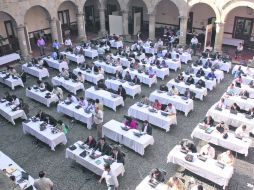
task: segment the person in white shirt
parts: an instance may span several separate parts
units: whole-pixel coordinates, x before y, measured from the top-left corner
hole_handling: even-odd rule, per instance
[[[70,38],[68,36],[67,39],[65,41],[65,43],[64,43],[67,48],[68,48],[72,47],[72,42]]]
[[[78,99],[74,96],[75,95],[69,94],[67,98],[67,101],[72,103],[77,104],[78,103]]]
[[[223,98],[221,98],[221,99],[216,106],[218,108],[222,109],[226,109],[225,99]]]
[[[235,132],[235,136],[238,138],[248,138],[249,136],[249,131],[247,129],[246,125],[241,125],[241,126],[237,128]]]
[[[69,77],[69,73],[67,69],[63,68],[62,69],[60,73],[60,76],[63,77]]]
[[[191,40],[191,46],[193,50],[193,54],[196,55],[196,51],[198,43],[198,40],[195,35],[194,35],[192,39]]]
[[[57,95],[60,101],[61,100],[62,102],[63,98],[63,91],[60,87],[56,86],[54,86],[54,88],[52,92],[52,93]]]
[[[40,90],[44,90],[46,86],[45,87],[45,83],[40,80],[37,80],[37,84],[38,84]]]
[[[160,38],[157,43],[158,47],[162,47],[163,46],[163,42]]]
[[[235,158],[232,152],[233,151],[228,150],[227,151],[219,155],[217,160],[218,160],[225,164],[229,166],[234,166],[235,162]]]
[[[20,105],[20,102],[19,98],[16,97],[16,95],[12,95],[12,105],[16,106],[16,107]]]
[[[201,155],[208,158],[213,158],[211,159],[215,158],[215,150],[209,143],[205,145],[200,149],[200,155]]]
[[[84,100],[84,97],[80,97],[79,101],[79,105],[83,107],[85,110],[88,106],[88,102],[85,98]]]
[[[100,184],[104,178],[105,179],[107,186],[108,190],[117,190],[119,185],[117,178],[113,173],[111,170],[110,166],[109,164],[105,164],[104,167],[104,171],[99,181]]]
[[[53,189],[53,185],[54,185],[53,183],[50,179],[45,177],[45,173],[44,171],[40,171],[39,174],[39,179],[36,179],[34,182],[34,187],[38,190],[51,190]]]
[[[78,72],[77,79],[78,82],[84,83],[85,79],[83,74],[80,72]]]
[[[176,110],[174,106],[170,103],[169,103],[167,107],[166,107],[164,111],[168,113],[170,115],[176,115]]]
[[[173,85],[170,90],[170,92],[169,90],[170,94],[174,95],[178,95],[179,93],[178,89]]]
[[[98,68],[98,73],[104,75],[104,70],[100,65]]]
[[[240,44],[237,46],[237,48],[235,52],[235,59],[237,59],[239,55],[239,53],[240,55],[243,50],[243,46],[242,43],[238,43]]]

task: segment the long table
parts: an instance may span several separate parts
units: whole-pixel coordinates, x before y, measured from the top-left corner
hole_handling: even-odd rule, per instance
[[[146,69],[147,70],[150,68],[148,67],[152,67],[152,68],[155,72],[155,74],[157,77],[162,79],[163,81],[165,77],[168,76],[169,76],[169,69],[167,68],[159,68],[156,66],[152,66],[149,64],[145,64],[140,63],[138,64],[142,67],[144,64]]]
[[[252,144],[252,140],[249,138],[240,139],[236,138],[234,133],[230,132],[226,133],[228,134],[228,138],[226,139],[223,138],[221,134],[219,134],[215,129],[211,134],[204,132],[206,131],[202,129],[198,126],[201,124],[198,124],[193,131],[191,135],[192,138],[196,138],[209,142],[218,146],[224,147],[224,148],[232,150],[241,154],[244,154],[246,157],[248,154],[248,149],[250,148]]]
[[[142,181],[136,188],[135,190],[171,190],[168,185],[167,185],[163,183],[159,183],[154,189],[153,187],[149,185],[150,176],[146,176]]]
[[[125,90],[126,90],[126,94],[130,95],[134,100],[135,95],[140,94],[141,94],[141,86],[139,85],[134,85],[132,86],[128,83],[130,82],[124,81],[126,82],[121,82],[120,80],[116,79],[115,80],[111,79],[107,79],[106,81],[105,79],[105,83],[107,87],[107,88],[112,89],[116,91],[117,91],[120,85],[122,85]]]
[[[124,124],[115,120],[110,120],[110,121],[104,124],[102,128],[102,136],[105,136],[116,142],[120,142],[119,143],[124,145],[138,153],[143,156],[145,152],[145,148],[150,145],[152,145],[154,144],[154,140],[153,136],[146,134],[145,134],[140,137],[135,136],[134,133],[139,131],[135,129],[131,129],[127,131],[126,131],[121,128]]]
[[[166,132],[170,131],[170,128],[172,124],[177,124],[177,119],[175,115],[171,116],[165,116],[161,115],[161,111],[160,110],[154,113],[155,112],[150,112],[148,108],[150,107],[145,105],[144,105],[141,107],[136,104],[133,105],[128,108],[128,115],[143,121],[147,120],[149,123],[153,125],[163,129],[167,131]]]
[[[78,63],[76,64],[84,63],[85,61],[85,60],[84,56],[79,54],[79,55],[74,54],[70,52],[61,52],[62,55],[66,55],[67,59],[71,61]]]
[[[42,131],[40,129],[40,125],[44,122],[42,121],[37,121],[35,122],[31,121],[27,123],[25,122],[22,123],[23,129],[24,134],[30,134],[46,144],[48,144],[53,152],[54,150],[55,152],[55,147],[60,144],[67,144],[67,139],[64,133],[59,131],[58,133],[54,134],[51,131],[51,129],[55,127],[47,125],[46,128],[46,129]]]
[[[93,87],[91,87],[86,90],[85,91],[85,97],[88,99],[92,99],[94,100],[99,99],[103,104],[104,105],[108,107],[114,109],[112,110],[116,111],[117,106],[121,105],[124,106],[123,96],[118,96],[115,98],[111,96],[113,95],[109,92],[104,90],[97,90]]]
[[[53,85],[61,86],[65,88],[68,91],[72,93],[76,94],[78,90],[84,90],[85,88],[84,89],[84,84],[80,82],[74,81],[72,79],[66,80],[62,77],[61,77],[56,76],[52,78],[52,81]]]
[[[196,154],[193,154],[194,158],[193,162],[186,161],[185,158],[186,154],[182,153],[180,150],[181,146],[177,145],[169,152],[167,159],[167,163],[173,162],[171,163],[176,164],[177,164],[192,172],[221,186],[224,188],[228,185],[235,169],[231,166],[226,165],[224,169],[221,168],[216,165],[216,160],[209,158],[204,162],[200,160],[196,157]]]
[[[0,103],[0,115],[1,115],[10,122],[14,125],[15,125],[15,124],[14,120],[19,118],[26,119],[27,119],[27,117],[24,111],[25,110],[20,110],[12,111],[12,110],[11,106],[7,106],[7,102],[8,104],[7,100],[6,102]]]
[[[167,92],[158,92],[158,90],[156,90],[150,94],[149,100],[153,102],[157,99],[158,99],[161,104],[168,105],[170,103],[178,110],[184,112],[185,114],[186,117],[190,111],[194,109],[194,104],[192,99],[184,100],[179,96],[177,95],[168,95]]]
[[[29,187],[34,185],[34,178],[29,175],[28,178],[28,180],[26,180],[21,183],[17,183],[21,178],[22,177],[22,173],[20,172],[25,172],[21,167],[10,158],[1,151],[0,152],[0,161],[1,159],[0,166],[0,170],[3,171],[4,169],[13,168],[15,171],[13,173],[9,174],[8,175],[9,178],[11,175],[15,176],[16,180],[16,184],[22,189],[25,189]],[[36,190],[36,188],[34,187],[31,189]]]
[[[125,67],[129,68],[131,63],[130,63],[129,59],[134,59],[133,58],[129,58],[128,60],[128,58],[121,56],[117,55],[119,56],[112,55],[112,58],[116,61],[119,57],[121,65]]]
[[[78,146],[84,142],[79,141],[74,144],[77,148],[74,150],[73,151],[68,148],[67,147],[65,157],[73,160],[97,175],[101,176],[104,171],[104,165],[105,163],[103,158],[107,158],[109,157],[105,155],[103,156],[98,157],[100,158],[93,159],[89,157],[90,154],[92,150],[87,150],[88,154],[85,158],[81,157],[80,154],[81,153],[85,150],[81,148]],[[112,172],[116,177],[120,175],[120,174],[123,175],[125,171],[123,164],[121,163],[113,162],[110,167]],[[95,153],[97,154],[101,154],[100,152],[96,151]]]
[[[1,72],[0,73],[0,82],[8,86],[13,90],[14,90],[16,86],[20,86],[24,87],[23,81],[22,81],[20,77],[13,78],[11,75],[7,78],[5,79],[6,76],[10,74],[9,73]]]
[[[249,99],[251,98],[245,99],[241,98],[241,96],[236,96],[238,95],[233,96],[229,96],[225,94],[221,97],[223,97],[225,101],[225,104],[229,107],[230,107],[235,103],[242,109],[248,111],[254,107],[254,99]]]
[[[26,96],[39,102],[47,106],[48,107],[50,107],[50,105],[52,102],[56,102],[55,103],[59,101],[59,99],[57,95],[56,94],[52,94],[51,92],[47,91],[47,90],[43,92],[38,89],[31,88],[30,90],[28,89],[26,89]],[[50,93],[50,97],[51,98],[47,98],[45,97],[47,93]]]
[[[54,60],[54,59],[50,57],[51,58],[45,57],[42,59],[45,60],[49,66],[50,67],[58,70],[61,71],[62,69],[63,68],[67,70],[69,69],[67,62],[63,61],[62,62],[59,60]]]
[[[90,58],[93,59],[96,57],[98,57],[98,51],[94,49],[84,49],[84,52],[85,56]]]
[[[155,74],[151,79],[148,74],[147,76],[145,73],[140,73],[136,70],[132,69],[128,69],[128,68],[124,70],[123,73],[123,78],[126,75],[127,71],[129,72],[132,78],[133,79],[136,74],[137,76],[140,80],[140,82],[145,84],[149,86],[150,87],[154,84],[158,83],[157,82],[157,79]]]
[[[246,90],[249,94],[249,97],[253,99],[254,99],[254,88],[252,88],[248,85],[246,85],[242,84],[241,87],[235,87],[237,95],[238,93],[239,95],[242,91]]]
[[[92,128],[93,121],[93,117],[92,113],[86,113],[83,108],[76,109],[78,108],[75,107],[79,104],[75,104],[73,103],[69,105],[68,105],[63,102],[57,105],[57,112],[63,113],[68,116],[74,118],[79,121],[87,124],[87,128],[90,129]]]
[[[179,60],[175,60],[175,61],[171,59],[164,59],[161,57],[157,59],[161,62],[164,60],[167,65],[168,65],[169,69],[171,69],[175,71],[178,71],[176,70],[181,69],[181,62],[179,58]]]
[[[168,88],[172,88],[170,87],[174,86],[178,89],[181,94],[185,94],[184,93],[187,88],[191,89],[189,90],[195,93],[195,97],[203,101],[203,97],[206,96],[207,96],[207,89],[205,88],[196,88],[196,86],[191,84],[192,85],[187,85],[183,82],[178,82],[180,83],[175,82],[174,79],[171,79],[167,84]]]
[[[219,65],[219,69],[228,73],[229,73],[229,72],[232,67],[232,63],[228,61],[229,62],[225,62],[221,60],[215,59],[217,60],[213,60],[210,58],[201,58],[202,64],[204,65],[209,59],[210,61],[210,62],[212,65],[213,67],[215,64]]]
[[[123,71],[122,66],[115,66],[108,64],[104,63],[106,62],[100,61],[96,61],[93,63],[97,66],[99,66],[104,69],[105,72],[111,74],[115,74],[117,70],[118,71],[122,71],[122,69]]]
[[[26,64],[22,65],[22,69],[24,72],[36,77],[40,79],[38,80],[41,80],[46,77],[49,77],[49,73],[47,68],[44,67],[40,68],[36,66],[28,66],[27,62]]]
[[[250,70],[248,71],[246,66],[239,65],[235,65],[232,70],[232,74],[236,73],[234,72],[236,71],[240,68],[238,67],[241,67],[241,70],[246,74],[252,76],[250,75],[254,76],[254,68],[247,68]]]
[[[15,53],[10,54],[6,55],[0,57],[0,65],[3,65],[14,61],[19,60],[21,59],[19,54]]]
[[[254,119],[250,119],[246,118],[244,114],[240,113],[234,114],[230,113],[230,110],[228,109],[224,109],[221,111],[215,110],[216,104],[209,109],[206,115],[209,116],[210,116],[215,120],[213,121],[219,122],[224,121],[225,124],[230,125],[233,127],[238,127],[242,125],[243,124],[247,126],[249,130],[252,130],[254,127]]]
[[[219,83],[224,79],[224,75],[223,71],[216,69],[214,72],[215,75],[218,83]],[[196,67],[193,65],[192,67],[194,71],[194,74],[196,74],[201,67],[204,71],[206,76],[211,72],[212,72],[211,68],[203,68],[202,66],[198,66]]]
[[[78,75],[78,72],[81,72],[84,76],[85,80],[97,85],[98,81],[102,79],[104,79],[104,75],[102,74],[95,74],[93,71],[83,70],[79,68],[77,68],[73,70],[73,73],[76,75]]]

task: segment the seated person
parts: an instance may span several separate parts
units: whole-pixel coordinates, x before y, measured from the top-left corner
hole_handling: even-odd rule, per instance
[[[249,92],[246,90],[244,90],[239,93],[240,96],[245,96],[243,97],[249,98]]]
[[[197,153],[197,149],[193,141],[192,141],[188,139],[182,139],[180,143],[181,147],[181,149],[188,151],[188,152]]]
[[[193,74],[194,72],[194,70],[191,65],[188,65],[185,70],[185,72],[184,70],[185,74],[190,75],[188,74]]]
[[[57,52],[53,51],[55,52],[52,52],[51,57],[55,60],[59,59],[58,58],[58,56]]]
[[[137,129],[138,128],[138,124],[136,120],[134,118],[127,116],[125,121],[124,124],[125,126],[131,129]]]
[[[242,112],[242,111],[239,106],[235,103],[234,102],[230,109],[233,110],[237,111],[238,112]]]
[[[216,125],[216,131],[219,133],[224,135],[225,134],[229,131],[229,129],[228,125],[225,124],[224,121],[221,121],[220,123]]]
[[[236,78],[242,75],[243,73],[244,75],[244,73],[241,68],[241,66],[239,66],[237,70],[233,73],[234,78]]]
[[[137,75],[135,75],[132,81],[132,82],[136,85],[140,84],[140,80]]]
[[[254,107],[250,109],[247,113],[248,115],[252,116],[253,119],[254,117]]]
[[[205,76],[205,73],[203,69],[201,67],[196,74],[196,76]]]
[[[213,71],[209,72],[209,74],[207,76],[208,79],[213,79],[211,80],[216,79],[216,75],[215,75],[214,71]]]
[[[140,103],[147,105],[151,104],[150,103],[149,98],[147,96],[143,95],[142,96]]]
[[[66,135],[68,131],[68,127],[61,121],[63,120],[58,120],[56,126],[54,126]]]
[[[119,85],[117,92],[117,94],[123,97],[123,100],[125,100],[127,95],[126,96],[126,91],[123,87],[122,85]]]
[[[77,77],[76,81],[79,82],[84,83],[85,79],[83,74],[80,72],[79,71]]]
[[[186,83],[193,84],[194,84],[194,80],[191,74],[186,81]]]
[[[164,84],[163,84],[161,85],[160,86],[160,90],[166,92],[168,91],[168,87]]]
[[[234,156],[232,152],[233,151],[228,150],[227,151],[223,153],[218,156],[218,161],[220,161],[225,164],[229,166],[234,166],[235,160]]]
[[[192,90],[191,92],[189,88],[186,88],[186,90],[184,94],[184,96],[188,98],[193,99],[195,98],[195,93],[192,92]]]
[[[39,110],[37,114],[34,116],[37,118],[41,121],[45,121],[47,116],[48,115],[41,110]]]
[[[6,91],[4,94],[3,98],[1,99],[4,99],[8,101],[8,102],[12,102],[12,95],[10,95],[10,93]]]
[[[53,88],[52,85],[48,84],[50,83],[48,82],[43,83],[45,84],[45,89],[50,92],[54,89]]]
[[[114,76],[115,76],[115,78],[119,79],[123,79],[122,72],[121,72],[118,70],[116,70],[116,72]]]
[[[116,67],[117,66],[121,66],[121,63],[120,58],[117,58],[115,62]]]
[[[98,73],[99,71],[98,66],[94,65],[92,68],[92,70],[94,73]]]
[[[101,156],[106,155],[110,155],[110,148],[108,144],[106,143],[105,138],[100,138],[99,141],[95,147],[94,150],[96,150],[102,153]]]
[[[185,190],[185,186],[181,179],[180,179],[177,177],[170,177],[170,178],[167,182],[166,184],[171,188],[169,189],[176,190]]]
[[[247,129],[246,125],[241,125],[241,126],[237,128],[235,132],[235,136],[238,138],[242,138],[240,139],[244,138],[248,138],[249,136],[249,131]]]
[[[45,122],[49,125],[56,126],[57,124],[57,120],[52,117],[52,116],[47,114],[46,117],[47,118],[43,121]]]
[[[156,99],[155,102],[154,102],[152,107],[158,110],[161,110],[162,106],[158,99]]]
[[[241,85],[243,81],[242,82],[242,78],[243,77],[239,76],[234,80],[235,82],[235,86],[237,87],[241,87]]]
[[[124,158],[124,154],[120,151],[118,147],[113,147],[111,156],[113,160],[114,160],[118,163],[120,163],[124,164],[125,162]]]
[[[97,82],[97,86],[99,89],[103,89],[103,90],[107,89],[107,85],[106,87],[104,79],[102,79]]]
[[[68,76],[69,78],[69,73],[67,69],[63,68],[62,69],[59,76],[67,78]]]
[[[205,82],[201,79],[200,78],[196,84],[196,85],[200,85],[198,86],[205,88],[206,86]]]
[[[96,144],[96,141],[94,137],[90,135],[89,135],[84,143],[85,144],[90,148],[88,149],[95,148]]]
[[[45,86],[44,82],[40,81],[42,80],[37,80],[37,83],[40,90],[45,90]]]
[[[85,109],[86,109],[88,105],[88,101],[83,97],[80,97],[79,100],[78,104]]]
[[[170,94],[174,95],[178,95],[179,93],[178,89],[173,85],[170,90],[170,92],[169,90]]]
[[[150,178],[149,182],[150,181],[153,182],[151,181],[155,180],[159,182],[164,182],[165,180],[165,173],[162,171],[161,171],[157,168],[153,169],[152,169],[149,176]]]
[[[216,107],[222,109],[226,109],[226,105],[224,97],[223,99],[222,97],[218,103],[217,103]]]
[[[57,95],[60,101],[61,100],[62,102],[63,98],[63,90],[58,86],[54,86],[52,93]]]
[[[152,128],[146,119],[144,122],[143,120],[141,131],[148,134],[148,135],[152,135]]]
[[[78,100],[74,95],[70,94],[68,94],[66,101],[69,102],[76,104],[78,104],[79,101]]]
[[[7,68],[7,72],[12,75],[15,76],[19,76],[15,68],[13,67],[8,66]]]
[[[210,145],[212,144],[208,143],[207,144],[203,146],[200,150],[199,154],[205,157],[214,159],[215,157],[215,149]]]
[[[182,73],[181,73],[177,76],[177,80],[181,81],[180,82],[184,81],[184,78]]]
[[[149,77],[152,78],[154,75],[155,77],[155,72],[151,66],[150,66],[147,72],[148,72]]]
[[[172,115],[176,115],[176,110],[174,106],[170,103],[169,103],[165,109],[164,111],[168,113],[169,113],[170,117]]]
[[[226,92],[227,94],[232,96],[236,94],[236,92],[237,92],[235,87],[233,83],[228,87],[228,88]]]
[[[213,126],[214,122],[213,118],[211,116],[207,116],[207,118],[206,116],[203,122],[203,123],[207,128]]]
[[[131,82],[132,78],[131,80],[131,76],[128,70],[125,75],[124,80],[129,81],[127,82]]]
[[[12,95],[12,100],[11,105],[14,105],[15,107],[16,108],[20,106],[20,102],[19,97],[18,99],[16,95]]]
[[[104,75],[104,70],[100,65],[98,68],[98,73]]]

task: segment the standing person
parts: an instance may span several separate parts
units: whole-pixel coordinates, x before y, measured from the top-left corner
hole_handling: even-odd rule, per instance
[[[196,51],[198,43],[198,40],[195,35],[194,35],[192,39],[191,40],[191,48],[192,46],[194,57],[196,55]]]
[[[97,130],[97,134],[98,138],[102,137],[102,131],[103,115],[103,111],[98,108],[100,107],[96,107],[95,110],[94,115],[93,113],[94,117],[94,122],[96,126]]]
[[[56,40],[55,39],[52,45],[52,46],[54,50],[54,51],[58,53],[60,48],[60,43]]]
[[[39,179],[36,179],[34,182],[34,187],[38,190],[52,190],[53,188],[53,183],[50,179],[45,177],[45,173],[44,171],[40,171],[39,174]]]
[[[41,56],[45,55],[45,46],[46,44],[43,38],[41,36],[37,41],[37,46],[39,47],[40,53]]]
[[[64,44],[65,44],[66,48],[69,49],[72,47],[72,42],[70,38],[71,37],[67,37]]]
[[[243,46],[242,43],[238,43],[240,44],[237,46],[237,48],[235,52],[235,59],[237,59],[239,55],[239,53],[240,55],[243,50]]]
[[[117,178],[112,172],[109,164],[105,164],[104,167],[104,171],[99,181],[100,184],[104,178],[105,179],[107,186],[108,190],[117,190],[119,185]]]

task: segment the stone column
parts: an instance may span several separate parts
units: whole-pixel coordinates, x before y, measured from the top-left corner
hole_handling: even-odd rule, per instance
[[[153,41],[154,39],[155,41],[155,13],[154,15],[153,13],[149,15],[149,39]]]
[[[105,9],[104,8],[100,8],[99,10],[100,22],[100,35],[102,36],[106,34],[105,19]]]
[[[77,22],[78,32],[78,36],[80,41],[84,41],[87,40],[85,25],[85,21],[84,14],[82,13],[78,13],[77,16]]]
[[[187,27],[188,17],[184,16],[180,16],[180,30],[179,43],[180,45],[185,46],[186,44],[186,39]]]
[[[51,21],[50,19],[50,26],[51,32],[52,42],[54,42],[54,40],[58,40],[58,33],[56,20],[54,17]]]
[[[128,20],[128,11],[124,10],[123,12],[122,10],[122,14],[123,26],[123,35],[128,36],[129,34],[129,32],[128,23],[129,25]]]
[[[23,25],[19,25],[17,28],[17,33],[19,45],[19,50],[20,48],[21,55],[24,59],[28,58],[29,54],[28,52],[28,48],[25,35],[25,26]]]
[[[221,52],[222,48],[224,33],[224,23],[218,22],[216,22],[216,34],[214,48],[215,51]]]

